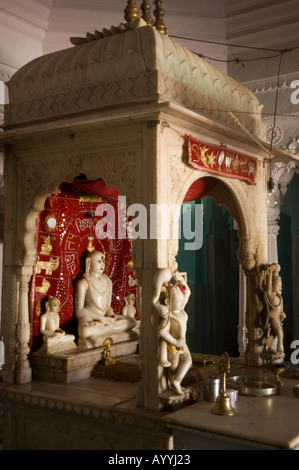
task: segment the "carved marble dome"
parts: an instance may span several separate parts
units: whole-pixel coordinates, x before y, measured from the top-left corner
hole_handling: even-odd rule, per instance
[[[233,110],[240,123],[251,133],[261,138],[265,137],[265,128],[261,121],[262,106],[254,95],[249,90],[179,43],[139,19],[134,22],[120,25],[97,35],[88,35],[84,38],[73,41],[76,45],[68,49],[45,55],[32,61],[15,73],[8,83],[10,103],[6,110],[5,121],[6,129],[25,123],[60,117],[68,117],[79,112],[89,110],[94,111],[117,105],[122,106],[136,104],[142,105],[166,102],[176,103],[218,121],[223,122],[240,129],[239,125],[226,110]]]

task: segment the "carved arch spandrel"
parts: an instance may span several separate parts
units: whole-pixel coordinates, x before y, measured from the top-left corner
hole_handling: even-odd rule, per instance
[[[255,225],[254,214],[249,202],[248,197],[244,188],[245,183],[219,176],[211,176],[204,172],[192,170],[188,172],[185,170],[185,179],[179,187],[178,191],[172,195],[172,202],[182,206],[183,202],[188,190],[195,181],[201,178],[214,178],[218,183],[202,198],[213,197],[218,205],[226,206],[232,218],[237,222],[238,228],[238,235],[240,242],[240,247],[238,253],[239,260],[245,269],[251,270],[256,262],[258,248],[255,243],[256,239],[253,232]],[[175,257],[178,250],[178,240],[172,240],[170,250],[170,256]]]
[[[80,174],[84,174],[88,180],[95,180],[102,178],[105,182],[106,186],[118,190],[120,194],[126,196],[128,205],[133,201],[138,200],[138,186],[136,182],[137,166],[137,152],[134,150],[125,150],[122,154],[114,152],[92,153],[82,156],[73,157],[66,160],[61,159],[58,164],[55,160],[31,162],[24,164],[20,167],[20,174],[21,194],[26,195],[22,202],[23,206],[24,227],[23,232],[20,230],[18,235],[20,248],[18,253],[19,263],[26,266],[34,266],[36,253],[35,240],[37,218],[39,214],[44,208],[44,204],[49,194],[54,193],[62,182],[72,182]]]
[[[70,157],[57,161],[57,154],[53,159],[22,161],[17,167],[19,187],[18,192],[18,218],[19,222],[18,239],[19,252],[15,254],[16,265],[26,268],[26,272],[29,276],[27,281],[28,295],[30,283],[30,277],[33,276],[38,253],[36,241],[39,214],[45,210],[45,202],[51,194],[55,194],[62,183],[71,183],[83,173],[88,181],[102,179],[107,187],[118,190],[120,195],[125,195],[128,203],[137,199],[137,184],[133,177],[137,172],[137,153],[133,148],[115,152],[98,152]],[[29,314],[25,324],[29,326]]]

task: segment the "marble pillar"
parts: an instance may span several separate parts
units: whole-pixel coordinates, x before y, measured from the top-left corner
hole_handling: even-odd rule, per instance
[[[292,161],[287,163],[279,162],[271,164],[271,171],[268,165],[268,175],[271,173],[274,185],[274,193],[278,204],[274,207],[268,207],[268,263],[279,263],[277,245],[277,239],[279,232],[279,222],[281,207],[284,202],[284,197],[287,191],[287,186],[291,181],[297,169],[298,171],[298,163]]]

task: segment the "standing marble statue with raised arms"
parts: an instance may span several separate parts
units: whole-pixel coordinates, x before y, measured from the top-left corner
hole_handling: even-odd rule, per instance
[[[172,273],[170,269],[166,268],[158,271],[155,276],[154,283],[153,307],[160,317],[160,323],[157,329],[159,340],[158,362],[166,370],[168,386],[176,395],[184,395],[184,391],[181,386],[182,381],[192,364],[192,358],[186,342],[186,335],[188,316],[184,309],[190,296],[190,290],[187,284],[186,275],[178,272]]]
[[[95,250],[87,253],[84,276],[76,283],[75,298],[75,312],[78,322],[78,333],[79,339],[77,344],[81,347],[94,348],[102,345],[104,341],[108,336],[112,338],[114,342],[136,339],[137,333],[132,331],[137,325],[137,321],[133,318],[114,313],[111,306],[112,294],[112,282],[108,276],[104,274],[105,264],[105,255]]]

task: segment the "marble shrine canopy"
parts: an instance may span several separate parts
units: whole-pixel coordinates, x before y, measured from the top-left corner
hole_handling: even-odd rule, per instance
[[[215,120],[240,128],[239,123],[250,133],[260,138],[264,139],[264,126],[261,121],[262,106],[254,95],[246,88],[188,49],[165,34],[161,34],[154,26],[149,26],[142,18],[130,23],[126,23],[94,35],[87,33],[86,38],[73,38],[74,47],[43,56],[32,61],[15,73],[8,83],[10,102],[6,109],[5,122],[6,129],[26,123],[39,122],[46,119],[61,118],[89,110],[96,112],[112,106],[124,107],[135,105],[155,104],[165,102],[176,103]],[[230,114],[228,110],[233,111],[239,122]]]

